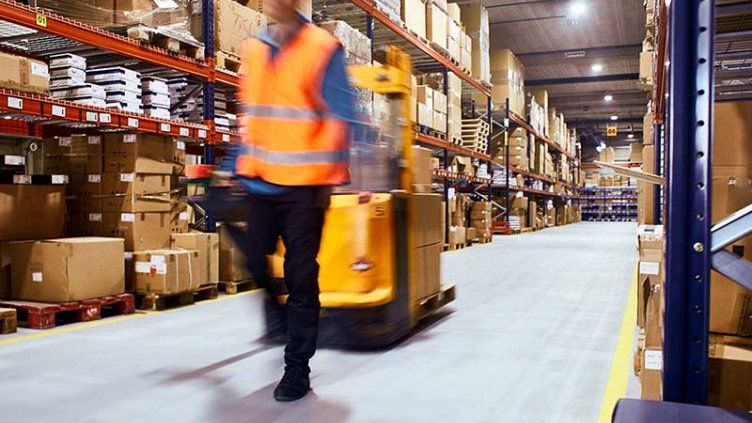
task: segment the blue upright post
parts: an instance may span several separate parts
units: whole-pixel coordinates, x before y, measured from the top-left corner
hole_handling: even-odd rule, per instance
[[[203,40],[205,48],[205,57],[212,59],[215,57],[214,40],[214,0],[202,0],[203,15],[202,28]],[[215,104],[215,85],[213,80],[203,82],[203,118],[205,123],[214,121],[215,117],[214,102]],[[205,143],[204,148],[204,163],[209,164],[215,164],[215,148],[213,144],[209,143]],[[206,210],[205,219],[205,232],[216,232],[216,223],[213,217],[211,210]]]
[[[451,226],[450,222],[449,192],[449,178],[443,178],[443,187],[444,197],[446,201],[445,214],[445,243],[449,244],[449,226]],[[448,70],[445,66],[443,69],[443,81],[444,83],[443,92],[446,96],[448,93]],[[450,166],[448,149],[444,148],[443,151],[444,170],[448,170]]]
[[[663,170],[662,156],[663,144],[663,138],[661,135],[662,125],[658,124],[653,125],[653,135],[654,155],[653,159],[654,167],[654,174],[664,176],[665,172]],[[663,187],[659,185],[655,187],[653,194],[653,221],[656,224],[662,224],[663,198]]]
[[[493,122],[491,114],[492,108],[492,101],[489,96],[487,99],[487,120],[489,127],[489,133],[487,137],[487,146],[486,153],[490,158],[492,154],[492,144]],[[492,157],[487,163],[489,178],[490,176],[491,181],[488,186],[488,201],[491,202],[493,201],[492,196],[493,172]]]
[[[371,42],[370,43],[371,59],[371,63],[373,63],[374,44],[373,40],[374,36],[373,31],[374,25],[373,20],[373,16],[369,14],[366,17],[367,33],[366,35]]]
[[[505,105],[505,124],[507,131],[505,138],[505,181],[506,179],[505,194],[506,222],[510,221],[510,173],[510,143],[509,139],[510,133],[510,122],[509,113],[510,101],[507,97]]]
[[[668,154],[667,226],[665,300],[665,317],[663,385],[663,396],[666,401],[703,404],[707,402],[708,382],[708,313],[710,284],[711,163],[714,45],[714,0],[686,0],[672,2],[670,9],[669,31],[670,49],[669,115]]]

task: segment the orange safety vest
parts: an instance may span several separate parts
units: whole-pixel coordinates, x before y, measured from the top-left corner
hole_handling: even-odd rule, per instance
[[[286,186],[315,186],[338,185],[350,182],[349,162],[350,146],[347,123],[332,115],[323,99],[322,88],[325,73],[332,56],[340,45],[337,39],[324,30],[307,23],[284,45],[272,61],[270,46],[255,38],[248,41],[244,48],[242,79],[239,93],[241,130],[244,146],[236,161],[236,173],[242,177],[258,178],[271,183]]]

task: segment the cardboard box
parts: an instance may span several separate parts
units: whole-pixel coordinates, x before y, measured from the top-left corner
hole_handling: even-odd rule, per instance
[[[426,38],[426,8],[424,0],[402,0],[401,15],[402,19],[407,27],[409,29],[417,34],[421,37]]]
[[[425,13],[426,17],[426,38],[444,49],[447,49],[447,43],[448,17],[446,11],[432,1],[429,0],[427,4]]]
[[[447,133],[447,115],[443,113],[433,110],[433,124],[432,128],[440,132]]]
[[[175,234],[171,234],[171,248],[175,249],[194,250],[198,252],[200,264],[199,270],[197,278],[199,285],[211,284],[215,284],[219,282],[219,235],[215,233],[195,233]]]
[[[126,212],[130,213],[151,212],[171,212],[170,183],[171,179],[169,175],[159,175],[124,173],[104,173],[102,179],[103,211],[108,212]]]
[[[265,15],[231,0],[215,0],[215,46],[216,50],[230,53],[240,56],[242,53],[242,47],[244,42],[261,31],[266,29],[267,23],[267,19]]]
[[[752,166],[752,145],[749,141],[749,135],[752,130],[752,103],[724,103],[715,103],[714,131],[713,166]]]
[[[191,250],[179,250],[162,249],[158,250],[150,250],[139,252],[134,252],[134,271],[135,293],[154,293],[165,294],[192,291],[201,285],[202,269],[207,270],[202,264],[199,252]]]
[[[442,231],[443,231],[441,209],[441,204],[443,196],[439,194],[413,194],[411,198],[415,219],[413,227],[413,237],[416,247],[423,247],[432,244],[443,242]]]
[[[475,169],[472,163],[472,159],[470,157],[458,156],[454,156],[452,163],[452,167],[454,172],[469,176],[475,176]]]
[[[417,88],[417,99],[418,103],[421,103],[426,105],[431,112],[434,108],[433,100],[435,91],[430,87],[426,85],[418,85]]]
[[[709,375],[708,400],[709,405],[745,411],[752,410],[752,355],[752,339],[711,334],[710,338],[708,371]]]
[[[220,225],[217,232],[219,236],[220,243],[219,264],[219,277],[220,281],[233,281],[237,282],[252,279],[252,275],[246,265],[246,258],[240,247],[236,245],[230,235],[226,225]],[[245,224],[234,224],[239,226],[245,230]]]
[[[22,86],[23,82],[21,76],[21,57],[4,53],[0,53],[0,85],[4,88],[16,89]]]
[[[491,77],[489,51],[490,46],[489,13],[485,6],[479,2],[474,3],[464,4],[460,4],[462,19],[466,28],[466,32],[472,39],[472,73],[474,78],[488,82]]]
[[[75,212],[70,214],[71,230],[71,234],[76,237],[99,237],[103,236],[103,217],[101,212]]]
[[[188,207],[187,203],[181,199],[176,201],[173,197],[172,204],[170,229],[172,234],[181,234],[190,232],[190,224],[194,222],[194,212],[193,208]]]
[[[662,401],[662,362],[663,358],[661,348],[646,348],[642,355],[640,376],[641,392],[641,399],[645,400]]]
[[[466,228],[459,226],[451,226],[449,229],[449,244],[455,245],[462,244],[466,244]]]
[[[104,212],[103,215],[103,231],[104,235],[110,237],[123,238],[125,241],[125,251],[142,251],[152,249],[157,249],[168,248],[170,243],[170,212],[144,213],[126,213]]]
[[[443,239],[441,243],[434,244],[416,248],[414,261],[418,291],[416,295],[420,299],[426,298],[439,292],[441,288],[441,260],[440,256],[443,248]]]
[[[65,202],[65,185],[48,185],[0,184],[0,242],[62,237],[64,233],[66,203]]]
[[[413,185],[417,185],[424,189],[427,187],[429,191],[432,183],[433,177],[431,162],[432,156],[432,151],[428,149],[417,146],[412,146],[412,167]]]
[[[82,238],[63,238],[38,241],[23,241],[10,243],[7,247],[10,255],[12,290],[12,298],[19,300],[53,302],[78,301],[87,299],[119,294],[124,292],[124,270],[123,265],[124,245],[122,240],[106,238],[86,237]]]
[[[734,282],[715,271],[711,271],[710,331],[734,335],[752,336],[752,293]],[[752,167],[720,166],[714,166],[712,191],[713,197],[712,208],[713,212],[712,223],[714,224],[733,213],[752,203]],[[731,252],[752,262],[752,237],[746,237],[726,249]]]

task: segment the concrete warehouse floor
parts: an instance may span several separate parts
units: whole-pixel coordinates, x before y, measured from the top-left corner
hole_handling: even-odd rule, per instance
[[[619,223],[582,223],[514,237],[497,237],[494,243],[443,254],[443,279],[458,285],[458,299],[418,332],[388,352],[356,353],[321,349],[313,360],[313,394],[294,404],[277,404],[271,393],[282,372],[282,347],[267,347],[255,341],[262,329],[258,293],[231,297],[173,311],[105,320],[82,326],[64,326],[52,332],[23,330],[12,337],[0,337],[0,406],[3,422],[75,421],[80,422],[452,422],[597,422],[637,258],[635,250],[635,225]]]

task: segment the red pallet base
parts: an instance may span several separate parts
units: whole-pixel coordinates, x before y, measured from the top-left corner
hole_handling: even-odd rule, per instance
[[[509,223],[504,221],[495,221],[494,220],[492,229],[493,233],[494,234],[507,235],[511,235],[512,232]]]
[[[77,302],[55,303],[48,303],[21,301],[0,301],[0,306],[17,309],[19,326],[35,329],[46,329],[53,328],[59,323],[85,322],[102,318],[103,308],[111,315],[119,315],[135,313],[135,297],[131,294],[119,294],[119,295],[96,298]]]

